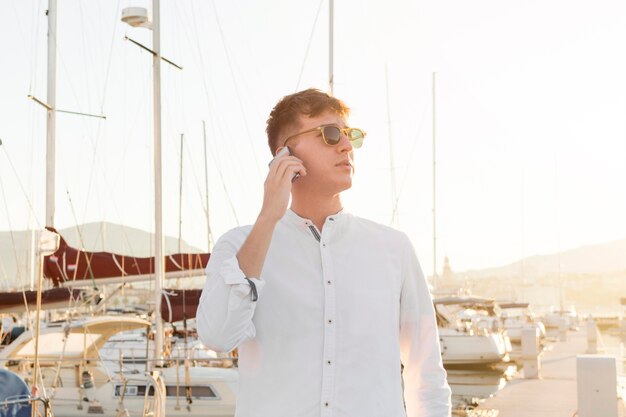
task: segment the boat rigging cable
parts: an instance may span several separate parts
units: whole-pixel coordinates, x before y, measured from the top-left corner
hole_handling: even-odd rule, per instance
[[[19,256],[18,258],[17,248],[14,235],[10,217],[8,204],[6,198],[6,194],[4,188],[3,181],[0,175],[0,192],[1,190],[6,213],[6,218],[8,225],[15,259],[15,263],[17,268],[17,277],[14,277],[19,280],[20,279]],[[0,145],[1,147],[1,140]]]
[[[215,5],[215,1],[211,0],[210,2],[213,8],[215,21],[216,21],[222,43],[223,48],[226,55],[228,67],[230,72],[231,78],[235,91],[240,110],[243,120],[245,129],[253,158],[255,162],[255,166],[258,176],[262,178],[262,175],[259,167],[259,163],[256,157],[256,154],[253,150],[255,149],[254,144],[252,141],[252,136],[249,129],[249,125],[237,83],[235,77],[229,49],[227,45],[219,17],[217,9]],[[192,7],[193,10],[193,3],[191,3]]]
[[[41,229],[41,224],[38,220],[36,215],[37,213],[33,207],[32,203],[25,190],[20,180],[14,165],[10,158],[7,149],[6,151],[6,146],[2,146],[0,141],[0,146],[4,151],[5,155],[14,174],[20,188],[25,199],[28,204],[30,211],[34,216],[38,228]]]
[[[33,15],[31,18],[31,22],[33,22],[31,29],[31,38],[33,45],[30,49],[35,51],[34,56],[35,58],[31,60],[31,69],[29,83],[29,89],[28,87],[29,94],[32,93],[33,89],[36,89],[36,82],[37,78],[35,76],[38,64],[38,59],[39,55],[38,50],[39,42],[36,41],[39,39],[40,19],[38,19],[41,8],[41,0],[39,0],[37,6],[38,7],[33,8]],[[32,35],[33,31],[35,35]]]
[[[201,74],[207,74],[208,71],[205,65],[198,35],[199,32],[197,26],[195,18],[196,15],[193,9],[191,19],[185,16],[192,23],[183,25],[183,30],[190,26],[193,26],[193,32],[192,30],[193,40],[198,53],[193,56],[198,60]],[[236,210],[225,182],[221,166],[217,162],[217,157],[214,148],[209,147],[214,165],[219,175],[226,198],[228,202],[237,226],[241,225],[240,224]],[[216,118],[215,113],[210,110],[214,107],[219,107],[212,105],[207,82],[207,77],[201,76],[204,95],[206,100],[206,104],[209,110],[209,116],[214,120],[214,124],[219,132],[218,136],[223,137],[225,136],[218,119]],[[185,29],[184,31],[192,44],[191,37]],[[194,5],[191,2],[192,10]],[[175,7],[178,5],[174,3]]]
[[[217,25],[221,42],[226,58],[227,63],[239,109],[242,116],[248,142],[251,150],[255,148],[249,129],[249,123],[243,105],[240,92],[235,78],[230,51],[226,43],[220,20],[214,2],[211,2],[214,12],[213,14]],[[192,1],[191,6],[191,16],[190,20],[193,27],[192,33],[194,37],[200,63],[202,75],[207,73],[205,66],[198,36],[199,31],[196,21],[197,14],[195,10]],[[203,86],[207,102],[207,106],[211,107],[211,102],[206,82],[206,77],[202,76]],[[261,173],[255,152],[251,151],[257,173],[261,178]],[[222,137],[226,137],[221,128],[219,130]],[[211,117],[215,117],[213,112],[210,112]],[[236,224],[240,225],[238,219]],[[216,120],[216,125],[219,125]]]
[[[102,124],[98,124],[95,136],[96,140],[93,147],[91,168],[85,201],[85,205],[83,213],[83,224],[86,222],[88,207],[94,174],[94,169],[98,167],[103,181],[105,185],[112,183],[107,178],[107,170],[100,166],[96,158],[97,152],[98,138],[100,137]],[[116,37],[116,29],[118,22],[117,17],[113,17],[113,27],[109,49],[104,79],[104,83],[100,105],[101,112],[104,112],[110,74],[114,44]],[[121,225],[123,236],[129,248],[129,254],[134,257],[135,251],[129,240],[126,227]],[[119,207],[114,197],[107,201],[114,206],[113,207],[119,218],[121,218]],[[74,215],[74,223],[78,225],[78,220],[73,207],[71,208]],[[123,148],[124,156],[119,160],[124,161],[127,149],[127,146]],[[123,169],[113,170],[118,175],[123,174]],[[118,0],[117,5],[115,10],[119,10],[121,1]],[[147,95],[145,87],[143,97]],[[81,246],[85,246],[81,237]],[[136,112],[139,113],[140,109],[138,105]],[[86,43],[83,34],[84,47]],[[125,141],[128,146],[131,141]],[[115,187],[110,186],[109,189],[113,190]],[[138,120],[138,117],[134,117],[133,120]],[[68,197],[69,199],[69,190],[67,190]],[[100,208],[105,205],[99,204]],[[77,232],[81,235],[81,230]]]
[[[310,49],[315,30],[322,5],[324,0],[320,0],[320,1],[315,17],[309,38],[306,49],[304,57],[298,78],[296,87],[295,92],[299,91],[300,87],[301,80]]]
[[[66,189],[66,193],[74,220],[75,226],[79,240],[80,247],[84,250],[85,248],[83,237],[81,229],[78,225],[76,215],[69,190]],[[92,287],[95,291],[99,291],[96,283],[95,278],[91,265],[91,256],[86,256],[87,265],[87,269],[89,273],[93,287]],[[78,264],[80,252],[78,250],[76,254],[76,259],[73,264]],[[72,280],[76,280],[76,275],[78,268],[74,269],[74,276]]]
[[[191,169],[195,182],[197,192],[201,202],[204,213],[208,218],[208,209],[209,209],[203,200],[204,199],[198,178],[197,172],[196,171],[196,167],[194,163],[192,151],[190,150],[189,146],[185,146],[185,150],[188,156],[187,157],[191,162]],[[210,247],[208,251],[210,253]],[[209,237],[212,239],[212,236]]]
[[[415,150],[420,134],[423,125],[427,114],[428,107],[427,104],[424,108],[420,122],[417,128],[417,131],[415,135],[415,140],[414,140],[409,153],[409,158],[406,169],[404,173],[403,178],[394,203],[393,208],[390,224],[392,223],[398,208],[399,201],[405,186],[409,171],[409,169],[412,165],[411,162],[415,154]]]

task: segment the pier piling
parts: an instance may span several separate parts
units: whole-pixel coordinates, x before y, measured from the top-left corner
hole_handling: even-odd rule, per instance
[[[532,379],[540,377],[540,371],[539,346],[536,327],[529,327],[522,330],[522,360],[524,379]]]
[[[591,355],[580,355],[576,357],[577,381],[577,389],[578,417],[618,417],[617,388],[617,377],[616,362],[615,357]]]

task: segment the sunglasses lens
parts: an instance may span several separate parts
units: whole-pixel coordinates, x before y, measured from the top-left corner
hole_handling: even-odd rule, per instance
[[[341,136],[341,132],[339,128],[335,126],[325,126],[323,129],[323,136],[327,144],[331,145],[335,145],[339,143]]]
[[[354,149],[355,148],[356,149],[361,147],[363,143],[364,136],[364,132],[359,129],[353,128],[349,130],[348,135],[351,143]]]
[[[341,139],[343,133],[341,129],[335,126],[325,126],[322,131],[325,142],[329,145],[337,145]],[[355,128],[348,128],[346,133],[354,149],[355,148],[361,148],[365,134],[362,130]]]

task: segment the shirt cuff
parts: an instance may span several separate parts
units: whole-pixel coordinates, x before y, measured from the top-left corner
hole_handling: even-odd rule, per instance
[[[236,256],[232,256],[232,257],[223,261],[221,268],[220,275],[223,277],[225,284],[233,286],[231,290],[231,298],[233,297],[240,300],[251,297],[251,287],[246,278],[245,274],[241,270]],[[260,296],[261,291],[265,283],[265,281],[259,278],[247,277],[256,285],[257,296]],[[231,307],[239,303],[232,300],[230,301]]]

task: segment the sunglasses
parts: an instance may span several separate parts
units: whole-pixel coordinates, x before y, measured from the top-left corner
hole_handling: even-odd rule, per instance
[[[322,138],[326,144],[332,146],[336,145],[340,142],[342,135],[346,135],[351,143],[353,148],[357,149],[362,146],[364,137],[366,136],[366,132],[360,129],[348,127],[343,129],[333,125],[326,125],[300,132],[287,138],[284,142],[283,147],[291,139],[300,135],[320,130]]]

